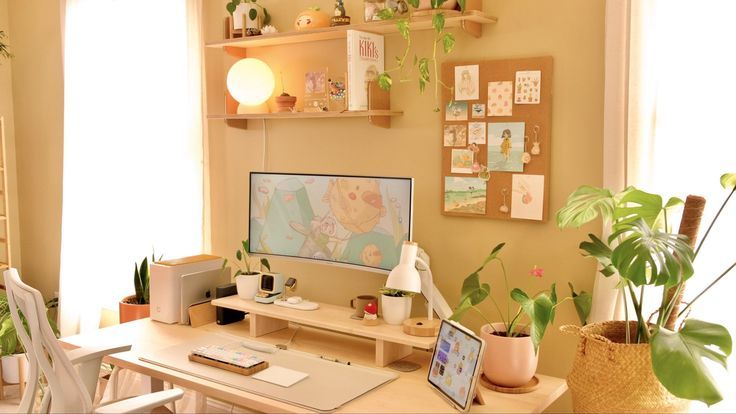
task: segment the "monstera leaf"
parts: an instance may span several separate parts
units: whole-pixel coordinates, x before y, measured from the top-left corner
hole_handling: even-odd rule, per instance
[[[714,380],[703,361],[704,357],[726,367],[726,361],[732,350],[732,340],[730,334],[722,325],[691,319],[685,321],[683,328],[678,332],[673,332],[656,326],[651,341],[651,356],[654,373],[662,384],[674,395],[681,398],[701,401],[709,405],[719,402],[723,398]]]
[[[595,219],[599,214],[605,219],[612,217],[615,204],[614,195],[608,190],[590,186],[581,186],[568,197],[566,204],[557,214],[557,223],[559,228],[570,227],[578,227]]]

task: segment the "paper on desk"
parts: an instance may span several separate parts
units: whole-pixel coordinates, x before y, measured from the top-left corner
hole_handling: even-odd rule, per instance
[[[252,378],[268,382],[285,387],[289,387],[298,382],[310,376],[306,373],[278,366],[272,366],[253,375]]]

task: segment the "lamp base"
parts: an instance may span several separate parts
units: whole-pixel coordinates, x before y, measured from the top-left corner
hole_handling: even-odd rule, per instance
[[[438,335],[441,322],[441,320],[437,319],[430,320],[427,318],[411,318],[403,321],[403,332],[409,335],[424,337],[432,337]]]

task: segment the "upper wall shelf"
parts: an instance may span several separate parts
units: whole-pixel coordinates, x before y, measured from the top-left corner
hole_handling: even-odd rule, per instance
[[[346,38],[347,29],[365,31],[380,34],[387,34],[398,33],[395,20],[383,21],[355,24],[302,31],[294,31],[226,40],[208,43],[206,47],[219,48],[227,47],[250,48],[283,45]],[[445,18],[445,27],[451,28],[460,27],[476,38],[481,36],[480,25],[496,23],[497,18],[486,16],[480,10],[466,10],[463,14],[459,11],[443,11]],[[427,30],[432,28],[432,18],[431,14],[413,17],[410,24],[411,30]]]

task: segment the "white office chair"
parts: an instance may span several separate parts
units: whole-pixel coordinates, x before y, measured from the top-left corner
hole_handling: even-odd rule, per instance
[[[46,318],[46,308],[40,292],[22,282],[16,269],[11,268],[4,272],[8,302],[15,327],[29,357],[28,385],[20,403],[19,412],[31,412],[38,387],[39,367],[43,373],[48,384],[41,402],[40,412],[106,413],[119,413],[146,412],[181,398],[184,391],[177,389],[167,390],[93,407],[92,399],[95,394],[102,358],[106,355],[131,349],[130,345],[111,348],[82,348],[67,352],[61,348]],[[19,312],[24,316],[27,322],[27,330],[21,320]]]

